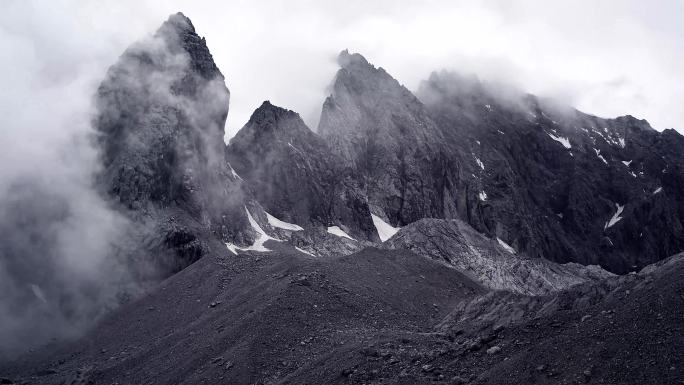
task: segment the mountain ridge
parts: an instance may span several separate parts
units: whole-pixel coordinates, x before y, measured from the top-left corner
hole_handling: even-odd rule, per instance
[[[131,45],[106,74],[96,96],[95,138],[103,166],[96,180],[100,192],[130,223],[121,256],[139,269],[137,278],[149,284],[146,292],[124,300],[80,336],[56,341],[1,363],[2,383],[367,383],[643,383],[645,378],[673,384],[682,374],[682,281],[678,278],[684,269],[684,137],[672,130],[657,133],[646,121],[627,116],[604,120],[536,97],[444,71],[430,76],[415,94],[360,55],[342,51],[330,95],[325,99],[317,131],[310,130],[297,113],[264,101],[226,146],[223,139],[230,98],[228,87],[205,42],[185,14],[173,14],[152,36]]]

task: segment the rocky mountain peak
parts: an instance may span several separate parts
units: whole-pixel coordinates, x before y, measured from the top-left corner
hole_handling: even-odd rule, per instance
[[[615,118],[615,122],[619,124],[624,126],[628,130],[637,132],[642,131],[647,132],[651,132],[655,133],[656,131],[652,127],[647,120],[643,119],[638,119],[631,115],[626,115]]]
[[[102,156],[103,168],[98,178],[105,193],[131,216],[147,216],[154,225],[144,242],[162,247],[150,253],[163,256],[168,245],[181,260],[182,266],[200,257],[204,251],[198,239],[209,230],[223,239],[234,239],[246,225],[243,206],[244,196],[240,182],[233,178],[225,160],[224,127],[228,111],[229,92],[204,39],[198,36],[190,20],[182,14],[174,14],[163,24],[156,33],[131,45],[108,71],[97,92],[96,99],[97,114],[94,121]]]
[[[355,53],[349,53],[347,49],[339,54],[337,61],[340,67],[333,82],[332,93],[330,97],[337,103],[342,105],[350,103],[353,104],[367,103],[367,101],[358,99],[382,97],[395,99],[398,98],[413,98],[413,95],[396,80],[382,68],[377,68],[366,60],[361,54]]]
[[[226,151],[228,161],[238,174],[252,186],[255,197],[269,213],[301,225],[330,226],[344,226],[355,239],[377,239],[365,197],[352,176],[322,138],[308,128],[298,114],[265,101],[252,115],[249,121],[232,139]]]
[[[262,130],[270,130],[289,131],[303,129],[310,131],[305,125],[299,114],[291,110],[276,106],[267,100],[263,102],[261,106],[254,111],[245,127],[253,127]],[[302,124],[277,124],[281,121],[287,121],[291,119],[297,120],[297,122]]]
[[[322,140],[308,128],[298,113],[290,110],[273,105],[270,101],[265,101],[253,113],[247,123],[230,141],[230,146],[233,151],[258,152],[256,148],[277,146],[276,142],[291,146],[297,146],[309,151],[316,151]]]
[[[374,68],[361,54],[357,53],[350,53],[347,48],[339,53],[337,61],[341,68],[350,69],[354,67],[361,68],[365,67],[368,68]]]
[[[190,19],[185,15],[181,12],[177,12],[177,13],[170,15],[168,19],[161,25],[160,29],[172,28],[180,33],[188,33],[192,34],[195,33],[195,29]]]
[[[224,78],[215,63],[204,38],[199,36],[196,32],[191,20],[181,12],[170,16],[160,27],[155,33],[155,37],[163,40],[167,42],[167,47],[171,52],[178,53],[184,51],[189,57],[189,64],[197,74],[208,80],[218,77]]]
[[[444,141],[441,132],[429,116],[425,107],[415,96],[382,68],[376,68],[361,56],[343,51],[340,55],[340,69],[335,78],[331,95],[324,104],[318,130],[331,149],[347,162],[365,182],[368,190],[369,200],[379,215],[389,219],[391,224],[405,224],[425,216],[431,217],[442,211],[443,170],[447,163],[439,159]],[[411,207],[407,200],[415,201],[422,200],[431,202]],[[439,170],[431,169],[435,162],[439,164]]]

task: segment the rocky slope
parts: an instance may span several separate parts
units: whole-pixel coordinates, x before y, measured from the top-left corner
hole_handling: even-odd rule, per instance
[[[491,240],[460,220],[422,219],[405,227],[381,246],[387,249],[407,249],[417,254],[447,263],[478,282],[491,289],[530,295],[542,295],[563,290],[576,285],[604,280],[612,275],[597,266],[584,266],[574,263],[560,265],[544,259],[515,255],[515,250],[500,240]]]
[[[250,251],[235,259],[220,253],[208,255],[169,279],[150,294],[112,314],[83,339],[68,346],[56,345],[0,367],[0,372],[17,383],[48,384],[73,383],[211,383],[316,384],[323,383],[409,384],[606,383],[635,384],[649,383],[678,384],[683,375],[681,348],[684,325],[682,316],[684,255],[679,255],[642,272],[578,286],[542,297],[489,291],[445,264],[405,251],[370,249],[351,255],[334,258],[314,258],[268,243],[275,251],[268,256]]]

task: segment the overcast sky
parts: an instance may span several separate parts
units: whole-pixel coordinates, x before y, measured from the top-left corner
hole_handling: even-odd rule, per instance
[[[1,78],[0,112],[5,119],[19,108],[36,108],[32,113],[56,114],[61,123],[32,130],[68,130],[69,116],[85,111],[88,98],[110,64],[133,41],[154,31],[171,13],[181,11],[191,18],[199,34],[205,37],[232,94],[226,131],[229,138],[246,122],[252,112],[264,99],[299,112],[309,125],[315,125],[327,87],[336,70],[335,57],[341,49],[362,53],[369,61],[384,68],[412,91],[434,70],[447,69],[475,73],[483,78],[511,82],[535,94],[560,97],[581,110],[608,118],[628,113],[648,120],[657,129],[674,127],[684,133],[684,22],[684,1],[603,0],[569,1],[530,0],[508,1],[441,1],[359,0],[217,1],[119,0],[98,1],[54,0],[48,1],[4,0],[0,22]],[[18,119],[3,123],[3,129],[21,129],[33,119]],[[37,108],[56,100],[57,107]]]

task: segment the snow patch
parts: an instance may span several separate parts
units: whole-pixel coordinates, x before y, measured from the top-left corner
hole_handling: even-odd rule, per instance
[[[228,164],[228,168],[229,166],[232,176],[236,179],[243,180],[235,171],[230,164],[229,162]]]
[[[293,143],[289,142],[288,141],[288,146],[292,148],[295,152],[297,152],[301,154],[303,154],[303,151],[291,144]]]
[[[573,148],[572,147],[568,138],[558,136],[552,135],[554,134],[547,133],[548,136],[554,140],[560,143],[567,149]]]
[[[600,154],[600,150],[594,148],[594,150],[598,158],[602,160],[605,164],[608,164],[607,160]]]
[[[625,166],[629,167],[632,162],[632,160],[628,160],[630,161],[622,161],[622,162]]]
[[[516,254],[516,250],[505,242],[499,238],[498,237],[496,238],[499,244],[508,252],[514,254]]]
[[[381,241],[384,242],[389,239],[401,229],[392,226],[384,221],[379,217],[371,213],[372,220]]]
[[[616,212],[608,222],[607,221],[604,227],[604,230],[611,227],[623,218],[619,216],[623,211],[625,206],[624,205],[620,205],[616,203]]]
[[[485,169],[485,167],[483,163],[478,157],[473,155],[476,162],[479,167],[483,170]]]
[[[298,251],[304,254],[306,254],[313,257],[316,257],[316,255],[300,248],[295,246],[294,248]]]
[[[327,232],[331,234],[335,235],[339,237],[343,237],[347,238],[351,240],[355,240],[351,237],[339,227],[337,226],[332,226],[327,228]]]
[[[232,253],[238,255],[237,250],[244,251],[269,252],[271,250],[265,247],[264,244],[267,240],[282,241],[268,235],[259,225],[254,219],[245,205],[245,210],[247,214],[249,222],[254,231],[257,232],[258,236],[257,238],[251,246],[244,248],[239,247],[231,243],[226,243],[226,246]]]
[[[482,201],[486,201],[487,199],[487,195],[485,191],[481,191],[478,195],[479,199]]]
[[[503,135],[505,135],[505,134],[502,130],[498,129],[497,132]]]
[[[271,226],[287,230],[294,231],[300,231],[304,230],[301,226],[294,224],[293,224],[280,220],[266,212],[268,222]]]
[[[652,194],[653,195],[655,195],[661,192],[662,192],[662,187],[658,187]]]
[[[492,109],[491,105],[487,104],[484,106],[489,110],[491,111]]]
[[[624,138],[620,138],[618,139],[620,147],[624,148],[625,146],[625,140]]]

